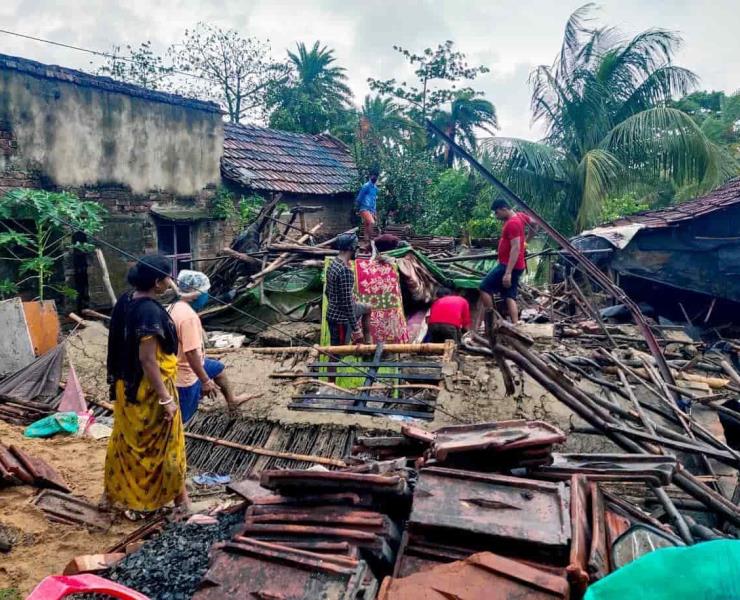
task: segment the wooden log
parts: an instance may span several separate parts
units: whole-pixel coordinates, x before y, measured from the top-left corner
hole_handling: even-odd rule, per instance
[[[249,264],[255,264],[260,265],[262,261],[246,254],[238,252],[230,248],[223,248],[222,253],[230,257]]]
[[[111,282],[109,271],[107,265],[102,249],[96,247],[95,252],[101,271],[103,283],[113,306],[117,303],[117,298]]]
[[[278,269],[291,260],[292,257],[290,253],[284,252],[266,267],[259,272],[251,276],[250,278],[252,282],[256,282],[260,280],[270,273]],[[308,234],[303,234],[296,242],[301,243],[307,240],[322,227],[322,223],[319,223],[313,227]]]
[[[271,450],[254,446],[241,444],[213,437],[189,432],[185,432],[185,437],[208,442],[213,444],[231,448],[255,454],[285,459],[338,467],[347,467],[346,463],[342,460],[324,457]]]
[[[71,311],[68,315],[68,318],[73,321],[77,324],[77,326],[84,328],[87,326],[87,322],[75,313]]]
[[[279,252],[289,252],[303,254],[307,254],[325,256],[337,256],[339,251],[327,248],[321,248],[314,246],[302,246],[297,244],[279,243],[275,243],[268,246],[268,250]]]
[[[300,354],[315,350],[319,353],[339,356],[356,355],[374,355],[376,348],[376,344],[358,344],[358,345],[324,346],[278,347],[248,348],[256,354]],[[408,343],[406,344],[384,344],[384,351],[389,353],[406,354],[437,355],[443,355],[446,348],[446,343]]]
[[[83,315],[101,320],[106,321],[110,321],[111,317],[107,315],[98,312],[91,309],[83,309],[82,312]]]

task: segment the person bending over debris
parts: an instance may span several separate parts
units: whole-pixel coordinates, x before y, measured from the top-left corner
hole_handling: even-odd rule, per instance
[[[362,303],[357,303],[353,294],[355,282],[355,277],[349,262],[356,256],[358,237],[354,234],[341,234],[334,243],[334,249],[338,250],[339,254],[332,262],[327,270],[326,281],[327,311],[326,316],[332,345],[341,345],[363,342],[370,343],[369,332],[369,324],[370,306]]]
[[[230,383],[224,372],[224,364],[217,360],[205,358],[203,328],[197,312],[203,308],[208,301],[209,279],[204,273],[190,270],[181,270],[177,279],[177,286],[182,293],[177,301],[171,305],[168,311],[176,326],[179,341],[177,355],[177,375],[176,382],[183,423],[187,422],[196,413],[201,397],[214,395],[218,389],[222,392],[230,411],[250,398],[247,394],[235,396]]]
[[[516,301],[519,280],[526,267],[525,257],[526,243],[525,227],[531,222],[530,217],[523,213],[516,213],[505,199],[495,199],[490,207],[496,218],[504,222],[498,247],[498,265],[489,272],[480,284],[480,300],[472,330],[477,332],[484,313],[493,309],[493,294],[498,292],[505,300],[510,320],[515,325],[518,321],[518,309]]]
[[[385,252],[396,249],[400,247],[409,247],[409,243],[392,234],[386,233],[376,237],[371,243],[379,253]]]
[[[370,248],[370,243],[374,236],[376,222],[378,189],[376,184],[378,177],[378,171],[371,171],[367,182],[361,188],[356,198],[356,207],[364,227],[364,238],[367,250]]]
[[[128,280],[134,289],[123,294],[116,303],[111,318],[109,334],[107,368],[114,408],[113,430],[109,442],[105,463],[103,508],[114,504],[135,511],[155,511],[173,500],[180,511],[187,511],[189,502],[185,484],[186,466],[183,424],[177,401],[176,379],[178,338],[175,324],[156,298],[171,286],[171,261],[159,254],[142,257],[129,271]]]
[[[461,296],[453,293],[450,289],[442,287],[435,292],[437,298],[431,306],[428,321],[430,338],[430,342],[442,342],[451,339],[459,343],[462,335],[471,325],[470,307],[468,301]]]

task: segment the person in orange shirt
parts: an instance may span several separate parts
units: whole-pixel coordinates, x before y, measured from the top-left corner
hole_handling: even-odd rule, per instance
[[[235,408],[249,398],[248,394],[235,395],[231,385],[224,372],[224,364],[217,360],[205,358],[203,328],[197,312],[203,308],[208,301],[209,279],[204,273],[188,270],[181,270],[177,279],[177,286],[182,292],[178,300],[170,306],[169,313],[177,329],[178,343],[176,383],[183,423],[188,421],[195,413],[202,397],[214,395],[218,390],[222,393],[230,410]]]

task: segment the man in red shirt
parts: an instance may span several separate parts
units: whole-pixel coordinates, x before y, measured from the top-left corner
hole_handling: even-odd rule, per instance
[[[495,216],[504,223],[498,247],[498,265],[487,274],[480,284],[480,301],[479,308],[476,312],[474,331],[478,329],[483,313],[493,309],[493,294],[498,292],[505,300],[510,319],[513,324],[518,323],[518,309],[516,301],[519,280],[526,267],[525,257],[526,243],[526,225],[531,223],[530,217],[523,213],[516,213],[510,206],[506,200],[498,199],[492,203],[491,208]]]
[[[466,299],[458,295],[454,295],[452,291],[443,287],[438,289],[435,302],[431,306],[428,321],[430,338],[430,342],[443,342],[449,338],[459,342],[463,332],[470,327],[471,321],[469,304]]]

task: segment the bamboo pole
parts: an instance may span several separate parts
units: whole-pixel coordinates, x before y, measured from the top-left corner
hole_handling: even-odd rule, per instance
[[[241,444],[213,437],[189,432],[185,432],[185,437],[208,442],[214,444],[260,455],[312,463],[330,466],[341,467],[347,467],[346,463],[342,460],[324,457],[271,450],[254,446]]]
[[[257,354],[299,354],[308,352],[315,349],[319,353],[339,356],[354,355],[373,355],[376,350],[376,344],[360,344],[356,345],[328,346],[275,347],[246,348]],[[443,355],[447,346],[443,343],[409,343],[405,344],[384,344],[384,351],[388,353],[434,355]]]

